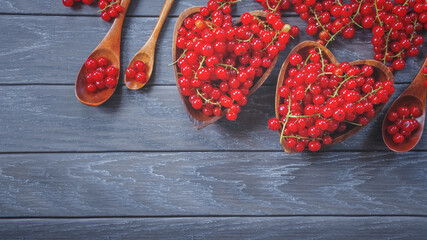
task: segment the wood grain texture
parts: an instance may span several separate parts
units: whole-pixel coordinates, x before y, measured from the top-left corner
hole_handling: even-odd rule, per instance
[[[78,16],[82,15],[91,16],[97,16],[98,21],[102,21],[98,12],[99,8],[96,4],[90,5],[91,6],[77,4],[71,8],[64,7],[61,1],[56,1],[49,4],[41,0],[34,0],[30,2],[27,2],[23,0],[0,0],[0,13],[15,14],[36,14],[59,15],[63,15]],[[156,1],[150,0],[146,1],[142,0],[133,0],[128,11],[128,16],[136,16],[140,17],[151,16],[158,16],[165,1]],[[177,16],[184,10],[191,7],[205,5],[208,0],[179,0],[174,3],[174,5],[169,16]],[[260,4],[252,0],[243,0],[242,2],[233,7],[233,15],[240,15],[247,11],[259,10],[262,8]],[[285,15],[295,15],[295,13],[288,11]]]
[[[9,33],[0,35],[0,70],[2,74],[0,78],[0,84],[74,84],[79,69],[88,56],[101,40],[110,27],[110,23],[88,17],[50,16],[0,16],[3,32]],[[154,72],[148,85],[171,85],[175,83],[174,79],[173,66],[168,66],[172,61],[172,50],[173,28],[177,18],[168,18],[160,34],[156,50],[156,56]],[[126,17],[122,37],[121,65],[126,67],[134,55],[147,40],[158,18],[152,18]],[[364,31],[352,39],[344,41],[338,41],[331,44],[331,49],[338,61],[353,61],[359,59],[367,59],[373,57],[372,47],[370,43],[371,35],[370,31]],[[406,68],[395,75],[396,82],[409,83],[416,75],[427,53],[421,49],[420,53],[417,57],[408,59]],[[275,86],[281,65],[292,48],[300,41],[314,39],[302,32],[296,40],[291,41],[286,50],[281,53],[275,68],[265,84]],[[298,17],[290,17],[285,20],[305,30],[306,23]],[[122,68],[120,84],[123,84],[124,72]],[[427,40],[427,34],[423,35]]]
[[[367,153],[353,152],[312,154],[308,153],[287,155],[281,152],[191,152],[183,153],[152,152],[146,153],[36,154],[0,154],[0,217],[34,217],[41,216],[58,217],[71,216],[75,217],[88,216],[160,216],[285,215],[427,215],[427,153],[409,153],[402,155],[389,152],[371,152]]]
[[[149,87],[137,92],[129,90],[124,87],[118,88],[112,98],[103,105],[96,108],[84,106],[75,99],[73,86],[1,86],[0,91],[0,122],[2,129],[0,133],[0,152],[39,152],[78,151],[184,151],[267,150],[281,151],[278,134],[267,129],[268,118],[274,117],[274,104],[275,86],[263,86],[250,98],[248,105],[243,108],[237,120],[233,122],[223,119],[202,130],[196,131],[189,120],[179,97],[175,86],[159,86]],[[381,139],[381,125],[384,115],[384,111],[370,124],[351,138],[324,150],[329,151],[343,150],[348,151],[361,151],[388,150]],[[415,149],[427,150],[427,138],[424,137]],[[394,97],[404,90],[405,85],[398,85]]]
[[[202,218],[130,219],[62,219],[48,220],[42,219],[20,220],[0,220],[0,233],[4,239],[13,240],[52,239],[56,240],[69,239],[96,240],[137,239],[192,240],[201,239],[245,239],[250,240],[269,239],[309,239],[323,240],[340,239],[357,240],[361,239],[368,240],[403,239],[419,240],[424,239],[427,222],[426,218],[400,217],[356,217],[352,218],[340,217],[296,217],[288,218],[284,217],[272,218]]]

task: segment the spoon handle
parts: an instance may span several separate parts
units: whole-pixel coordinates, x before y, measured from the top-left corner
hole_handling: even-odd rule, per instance
[[[123,24],[125,17],[127,11],[131,0],[122,0],[121,3],[122,8],[122,12],[119,13],[119,15],[114,21],[109,31],[101,42],[98,46],[99,47],[103,46],[101,47],[109,48],[113,51],[118,52],[120,51],[120,47],[121,35]]]
[[[164,23],[165,19],[166,19],[171,8],[174,2],[174,0],[166,0],[164,4],[157,22],[148,40],[147,41],[147,45],[149,44],[153,44],[155,47],[155,43],[156,43],[160,32]]]
[[[402,95],[416,95],[420,97],[424,105],[425,105],[426,101],[426,95],[427,87],[425,83],[427,79],[424,75],[423,72],[423,67],[427,65],[427,57],[426,57],[422,64],[418,73],[410,85],[405,91]]]

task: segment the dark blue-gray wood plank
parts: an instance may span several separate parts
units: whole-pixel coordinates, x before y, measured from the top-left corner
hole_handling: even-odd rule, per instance
[[[108,31],[110,24],[89,17],[49,16],[20,16],[0,15],[1,26],[2,31],[8,33],[0,35],[0,73],[0,84],[74,84],[77,73],[86,58]],[[155,71],[149,84],[160,85],[170,85],[175,83],[173,68],[167,65],[173,61],[171,52],[173,28],[177,18],[167,18],[157,46]],[[124,70],[130,60],[148,38],[149,34],[156,23],[156,18],[127,18],[124,25],[122,47],[122,80]],[[372,47],[370,43],[371,33],[365,30],[363,34],[357,34],[355,38],[350,40],[339,40],[331,45],[331,50],[336,54],[338,61],[352,61],[358,59],[373,58]],[[409,83],[417,73],[427,53],[421,49],[420,53],[417,57],[408,59],[406,68],[396,74],[396,82]],[[281,64],[289,52],[300,41],[313,39],[301,31],[301,35],[298,39],[291,42],[282,54],[274,71],[265,84],[270,85],[275,85]],[[298,17],[285,18],[292,24],[297,25],[304,29],[307,24]],[[427,38],[427,34],[423,35]]]
[[[79,16],[81,15],[96,16],[98,21],[102,21],[98,12],[99,7],[95,4],[89,6],[87,5],[77,4],[71,8],[64,7],[61,0],[57,0],[47,3],[46,1],[36,0],[31,1],[19,0],[0,0],[0,14],[4,13],[9,14],[27,14],[50,15],[62,15]],[[133,0],[130,4],[127,16],[137,16],[141,17],[148,16],[158,16],[165,1],[141,0]],[[184,10],[189,7],[206,5],[209,0],[176,0],[170,12],[169,16],[177,16]],[[233,7],[233,14],[241,15],[244,12],[263,9],[261,5],[253,0],[245,0]],[[296,14],[288,10],[287,15],[294,15]]]
[[[38,219],[0,220],[0,234],[2,239],[15,240],[22,240],[43,239],[47,240],[78,239],[84,240],[149,239],[193,240],[200,239],[245,239],[250,240],[269,239],[307,239],[326,240],[337,239],[358,240],[362,239],[367,240],[403,239],[424,240],[427,223],[427,218],[409,217],[292,217],[277,217],[253,218],[146,218],[140,219],[136,218],[124,219]]]
[[[141,216],[216,216],[325,215],[427,215],[427,152],[400,154],[386,152],[353,152],[286,155],[280,152],[191,152],[183,153],[151,152],[149,153],[110,153],[12,154],[0,154],[0,217],[31,217],[44,216],[48,217]]]
[[[140,91],[131,91],[123,87],[118,89],[114,96],[105,105],[95,108],[82,105],[74,96],[74,86],[19,86],[0,86],[0,140],[0,152],[50,152],[109,151],[194,151],[255,150],[282,151],[278,134],[267,129],[268,119],[274,116],[274,101],[275,87],[269,86],[261,87],[249,100],[248,105],[243,108],[236,122],[223,119],[199,131],[194,129],[188,118],[175,86],[159,86],[147,87]],[[375,121],[351,138],[326,150],[362,151],[387,150],[381,136],[382,114]],[[427,138],[424,137],[414,150],[427,150]],[[398,85],[395,97],[404,90],[405,85]]]

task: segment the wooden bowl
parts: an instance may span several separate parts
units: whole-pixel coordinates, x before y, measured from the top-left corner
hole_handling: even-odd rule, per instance
[[[301,55],[303,59],[306,59],[309,55],[308,51],[313,48],[317,47],[321,49],[323,53],[323,57],[336,66],[340,64],[335,58],[331,51],[322,45],[312,41],[304,41],[297,45],[289,54],[282,66],[278,78],[276,89],[275,106],[276,118],[280,119],[279,115],[278,110],[280,104],[283,100],[278,93],[279,89],[283,84],[285,79],[288,78],[288,70],[293,67],[289,63],[291,54],[297,53]],[[394,83],[394,77],[391,71],[383,64],[375,60],[371,60],[357,60],[350,63],[350,65],[362,66],[365,65],[370,65],[374,68],[374,72],[372,76],[375,80],[384,81],[390,80]],[[332,135],[333,139],[332,145],[343,141],[350,137],[365,127],[363,126],[354,126],[346,132]],[[376,110],[375,116],[369,119],[370,122],[375,118],[385,105],[385,103],[380,104],[374,106],[375,112]],[[285,141],[285,138],[283,138],[281,143],[286,153],[293,153],[296,151],[289,147],[288,147]],[[281,128],[279,131],[279,137],[281,132]]]
[[[185,106],[188,115],[191,121],[196,129],[200,129],[205,127],[215,122],[220,119],[225,115],[225,111],[223,111],[223,114],[219,116],[208,116],[204,115],[202,111],[194,109],[189,101],[187,97],[182,94],[181,89],[179,85],[178,67],[175,63],[174,68],[177,88],[180,96]],[[183,51],[176,46],[176,41],[178,37],[178,29],[182,26],[185,19],[199,12],[201,7],[192,7],[184,10],[178,18],[175,26],[173,40],[173,62],[175,62],[181,55]],[[264,74],[259,78],[254,80],[254,84],[251,88],[249,92],[248,97],[254,93],[265,81],[268,77],[272,71],[277,61],[278,57],[277,55],[273,60],[271,66],[265,70]],[[267,13],[263,11],[254,11],[250,13],[261,18],[266,18]],[[237,25],[240,23],[240,18],[239,21],[234,24]]]

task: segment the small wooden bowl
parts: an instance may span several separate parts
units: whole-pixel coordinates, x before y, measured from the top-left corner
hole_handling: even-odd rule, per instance
[[[313,48],[317,47],[321,49],[323,54],[323,57],[336,66],[340,64],[335,58],[331,51],[322,45],[312,41],[304,41],[297,45],[289,54],[282,66],[278,78],[276,89],[275,106],[276,118],[280,118],[278,111],[279,106],[282,101],[283,103],[283,98],[281,98],[278,92],[279,88],[283,85],[285,79],[288,78],[288,70],[293,67],[289,63],[291,54],[297,53],[301,55],[303,59],[306,59],[309,55],[308,51]],[[373,78],[380,81],[385,81],[390,80],[394,83],[394,77],[391,71],[383,64],[375,60],[371,60],[357,60],[349,63],[352,65],[360,66],[367,65],[371,65],[374,69]],[[343,141],[350,137],[365,127],[363,126],[354,126],[349,130],[345,132],[340,134],[332,135],[333,139],[332,145]],[[281,143],[286,153],[296,153],[293,149],[287,146],[284,137]],[[370,122],[375,118],[385,105],[385,103],[374,106],[376,112],[375,116],[369,119]],[[281,130],[279,130],[279,137],[281,133]]]
[[[182,100],[184,104],[188,115],[190,119],[194,126],[197,130],[205,127],[215,122],[220,119],[225,115],[224,110],[222,115],[218,116],[208,116],[204,115],[202,111],[194,109],[186,96],[183,95],[179,85],[178,67],[175,63],[174,68],[177,88]],[[173,47],[173,62],[175,62],[181,55],[183,51],[176,46],[176,41],[178,37],[178,29],[182,26],[185,19],[199,12],[201,7],[192,7],[184,10],[178,18],[174,28]],[[265,70],[264,74],[258,79],[254,80],[254,84],[251,88],[248,97],[254,93],[266,80],[272,71],[277,61],[278,57],[277,55],[273,60],[271,66]],[[250,13],[262,18],[266,18],[267,13],[263,11],[254,11]],[[240,23],[240,18],[239,21],[234,24],[237,25]]]

